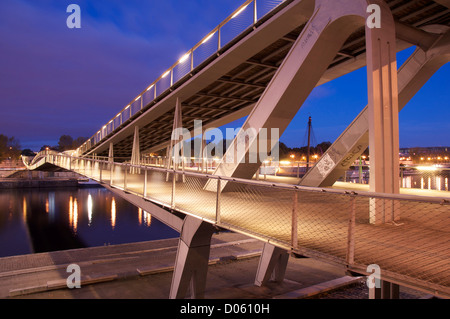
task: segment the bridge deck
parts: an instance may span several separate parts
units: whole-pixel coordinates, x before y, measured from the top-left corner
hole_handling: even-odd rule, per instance
[[[414,278],[416,284],[441,291],[449,295],[450,277],[448,270],[450,251],[450,239],[449,235],[450,223],[448,206],[424,201],[396,201],[396,211],[400,218],[397,222],[373,226],[369,221],[369,211],[376,205],[383,205],[367,197],[353,196],[346,194],[332,194],[313,191],[286,189],[264,185],[250,185],[238,182],[232,182],[232,191],[220,193],[220,213],[217,217],[217,193],[203,190],[208,178],[199,176],[185,176],[185,182],[179,175],[175,187],[175,199],[172,204],[172,192],[173,186],[171,173],[166,183],[166,172],[148,170],[147,181],[146,198],[183,212],[197,216],[223,227],[264,239],[306,255],[319,256],[341,264],[348,265],[349,217],[353,206],[355,211],[354,244],[354,265],[378,264],[382,269],[402,281]],[[139,174],[131,174],[127,172],[126,185],[124,185],[124,175],[115,171],[113,185],[142,196],[144,189],[144,170]],[[298,192],[296,219],[293,219],[294,192]],[[105,170],[102,174],[102,181],[110,181],[110,172]],[[297,242],[293,242],[292,224],[297,226]]]

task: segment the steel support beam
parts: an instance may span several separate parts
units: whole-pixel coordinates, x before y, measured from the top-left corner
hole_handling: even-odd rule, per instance
[[[284,279],[289,257],[289,253],[285,250],[265,242],[262,254],[260,258],[255,281],[255,286],[261,286],[266,285],[270,281],[281,283]]]
[[[395,27],[393,18],[390,9],[381,10],[381,28],[370,28],[366,25],[366,49],[367,65],[368,99],[369,142],[370,160],[370,190],[374,192],[398,194],[400,189],[399,184],[399,132],[398,109],[398,94]],[[397,220],[397,206],[398,202],[389,200],[371,199],[370,212],[370,223],[376,224]]]
[[[347,128],[336,140],[316,164],[302,179],[299,184],[304,186],[325,187],[332,186],[337,179],[342,176],[350,166],[364,151],[369,146],[368,135],[368,107],[366,106],[363,110]],[[399,94],[398,98],[400,111],[441,66],[442,66],[450,61],[450,31],[449,30],[437,39],[433,45],[426,51],[419,48],[408,58],[398,71],[398,80]]]
[[[199,219],[191,216],[186,216],[182,227],[175,264],[170,293],[170,299],[176,299],[185,298],[188,290],[190,290],[190,297],[194,299],[204,298],[210,250],[211,238],[215,230],[214,226]]]
[[[134,136],[133,143],[131,161],[130,161],[132,165],[139,165],[140,163],[140,151],[139,132],[139,127],[135,126]],[[141,169],[133,167],[130,169],[130,173],[135,174],[139,174]]]
[[[341,48],[347,38],[356,30],[365,25],[367,16],[367,5],[372,3],[377,4],[381,7],[385,19],[389,18],[390,11],[385,2],[377,0],[371,1],[340,1],[323,0],[315,2],[315,8],[311,18],[296,41],[247,119],[239,133],[229,147],[227,153],[243,147],[246,151],[238,153],[236,160],[230,164],[230,154],[225,154],[214,174],[224,176],[246,178],[251,178],[259,168],[263,159],[258,155],[255,162],[249,164],[249,155],[252,150],[258,149],[258,135],[261,130],[269,130],[276,127],[280,136],[293,118]],[[366,29],[368,35],[372,40],[379,31]],[[258,150],[259,154],[271,152],[271,143],[266,143],[267,150]],[[245,137],[249,130],[256,131],[256,135]],[[391,48],[395,49],[395,34]],[[372,63],[373,57],[368,61]],[[387,21],[382,25],[388,25]],[[392,16],[390,18],[393,24]]]

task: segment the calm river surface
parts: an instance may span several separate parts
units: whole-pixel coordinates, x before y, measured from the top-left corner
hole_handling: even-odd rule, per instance
[[[0,190],[0,257],[41,252],[127,243],[177,237],[178,233],[151,216],[151,214],[138,208],[103,188],[61,188],[55,189],[45,188]]]

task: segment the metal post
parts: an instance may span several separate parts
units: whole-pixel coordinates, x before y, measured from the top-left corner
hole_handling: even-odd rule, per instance
[[[253,1],[254,5],[254,10],[253,14],[254,16],[253,23],[256,24],[258,19],[257,16],[257,4],[256,0]]]
[[[351,208],[349,214],[348,232],[347,243],[347,253],[346,260],[349,265],[354,264],[354,260],[355,238],[355,222],[356,200],[356,196],[352,196],[351,201]]]
[[[216,223],[220,224],[220,208],[221,190],[221,181],[220,176],[217,180],[216,198]]]
[[[100,171],[99,176],[100,183],[102,183],[102,167],[104,163],[100,161],[98,163],[99,165],[98,166]]]
[[[267,174],[266,163],[264,160],[264,180],[266,180]]]
[[[147,166],[144,170],[144,179],[143,194],[144,199],[147,195],[147,183],[148,175],[148,171]]]
[[[114,162],[110,162],[110,186],[114,185],[113,184],[113,176],[114,166]]]
[[[306,171],[307,173],[309,169],[310,153],[310,144],[311,126],[311,116],[309,117],[308,126],[308,138],[307,153],[307,157],[306,162],[307,160],[306,167]]]
[[[360,155],[359,160],[359,184],[362,184],[362,159]]]
[[[294,190],[293,200],[292,213],[291,234],[291,242],[292,248],[296,249],[298,246],[298,192]]]
[[[124,190],[126,190],[127,186],[127,169],[128,171],[127,166],[125,163],[124,176]]]
[[[219,51],[221,48],[221,28],[219,25],[218,30],[218,47],[217,51]]]
[[[176,183],[176,172],[174,168],[173,172],[172,187],[171,208],[175,208],[175,199]]]

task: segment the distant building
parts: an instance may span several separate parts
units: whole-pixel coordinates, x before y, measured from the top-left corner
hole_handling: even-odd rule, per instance
[[[411,158],[412,162],[416,164],[425,163],[450,163],[450,147],[414,147],[412,148],[400,148],[399,152],[400,157]]]

